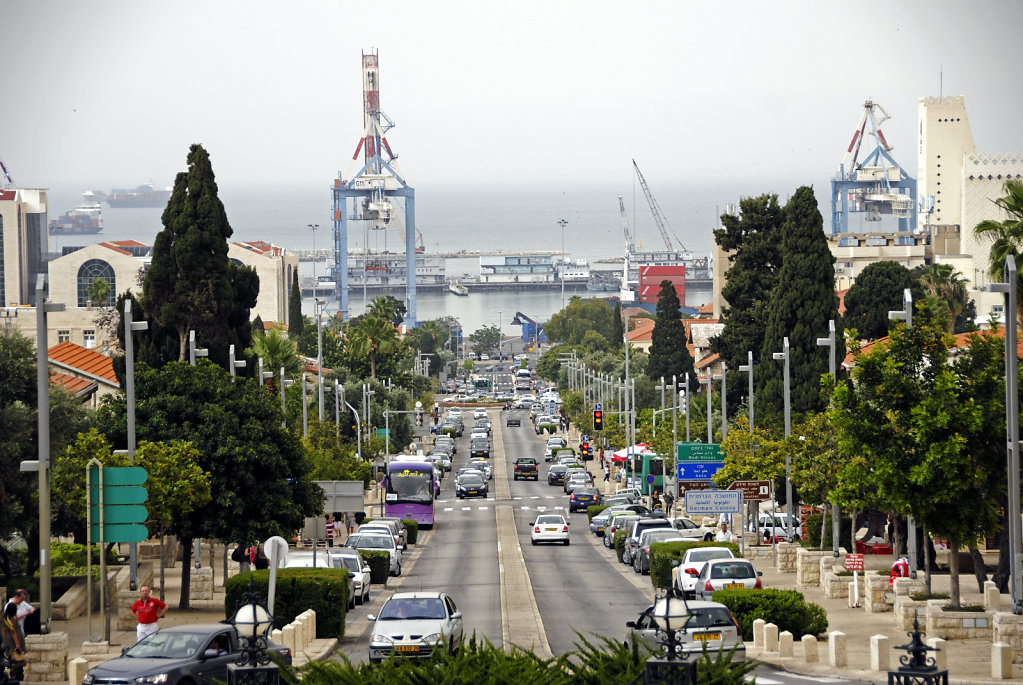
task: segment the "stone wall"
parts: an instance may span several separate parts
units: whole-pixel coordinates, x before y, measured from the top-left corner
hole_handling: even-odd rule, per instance
[[[1006,612],[995,612],[992,619],[993,629],[993,642],[1007,644],[1011,650],[1013,663],[1023,663],[1023,616],[1016,615]]]
[[[776,543],[777,559],[777,570],[784,573],[795,573],[797,565],[797,553],[801,548],[798,544],[794,543]]]
[[[44,683],[63,682],[67,680],[66,669],[68,650],[68,634],[64,632],[56,632],[45,635],[26,635],[26,662],[24,683]]]
[[[927,605],[926,601],[913,601],[907,596],[897,595],[895,599],[894,610],[897,626],[900,631],[907,632],[913,630],[914,618],[918,616],[921,629],[924,629],[927,621]]]
[[[821,586],[821,562],[822,558],[832,559],[832,551],[818,551],[799,548],[796,554],[796,583],[798,588],[809,588]]]
[[[886,576],[882,576],[873,572],[867,571],[864,576],[866,586],[862,596],[865,610],[867,614],[889,612],[893,610],[893,605],[889,601],[887,596],[890,590],[889,580]],[[894,593],[892,590],[892,598],[894,601]]]
[[[947,601],[939,599],[926,601],[926,631],[929,637],[937,637],[945,639],[971,639],[980,638],[990,640],[992,633],[992,612],[944,611]]]
[[[189,588],[189,596],[191,600],[212,600],[214,591],[214,573],[212,568],[206,567],[198,569],[193,569],[191,574]]]

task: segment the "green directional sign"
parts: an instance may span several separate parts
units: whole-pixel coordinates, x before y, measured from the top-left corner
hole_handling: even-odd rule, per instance
[[[676,444],[676,462],[700,462],[704,463],[713,462],[723,462],[724,457],[720,444],[712,444],[689,442],[684,442]]]
[[[91,533],[93,542],[111,543],[121,543],[142,542],[148,539],[149,534],[146,526],[138,523],[130,523],[128,524],[111,524],[103,526],[103,536],[100,535],[100,525],[94,524],[91,528]]]
[[[103,521],[104,525],[114,524],[137,523],[143,523],[147,520],[148,514],[146,506],[134,505],[110,506],[106,504],[103,508]],[[90,519],[96,526],[100,520],[100,508],[94,504],[90,509]]]
[[[149,476],[143,467],[103,467],[103,486],[135,486],[144,484]],[[89,473],[91,486],[99,486],[99,474],[98,469],[91,469]]]
[[[148,492],[146,488],[139,486],[113,486],[109,487],[104,487],[103,498],[103,506],[122,505],[139,505],[147,502]],[[98,505],[100,499],[98,487],[91,487],[90,492],[91,501]]]
[[[88,472],[89,479],[88,498],[92,540],[107,543],[123,543],[142,542],[148,538],[148,530],[144,524],[148,517],[148,511],[144,504],[147,500],[148,490],[142,485],[147,481],[148,475],[144,468],[137,467],[104,467],[102,474],[103,488],[99,488],[100,474],[98,469],[90,468]],[[100,523],[100,505],[102,501],[102,530]]]

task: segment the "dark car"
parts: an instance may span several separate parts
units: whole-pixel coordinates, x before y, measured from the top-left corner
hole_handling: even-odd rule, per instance
[[[514,426],[518,427],[521,426],[521,418],[517,416],[509,416],[506,420],[506,426]]]
[[[127,683],[159,683],[163,685],[174,685],[178,683],[212,683],[216,681],[228,681],[227,665],[237,660],[240,650],[238,636],[233,626],[225,624],[191,624],[166,627],[146,637],[123,652],[121,656],[106,661],[88,670],[82,681],[82,685],[123,685]],[[292,662],[289,648],[270,642],[269,649],[278,653],[287,664]]]
[[[568,467],[564,465],[556,464],[550,467],[548,471],[548,485],[563,485],[568,471]]]
[[[471,474],[467,474],[458,481],[456,488],[456,494],[459,499],[466,497],[481,497],[486,498],[488,494],[488,486],[483,477]]]
[[[595,488],[577,488],[570,494],[569,509],[570,512],[581,510],[585,511],[589,506],[599,505],[601,497],[599,490]]]
[[[481,457],[490,458],[490,444],[488,440],[483,439],[471,440],[470,457]]]

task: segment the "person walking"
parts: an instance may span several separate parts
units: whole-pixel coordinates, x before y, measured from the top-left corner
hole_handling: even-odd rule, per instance
[[[159,629],[158,620],[164,616],[167,610],[167,605],[159,599],[150,596],[150,588],[143,585],[140,589],[140,598],[131,606],[131,612],[138,620],[136,631],[138,641],[155,632]]]
[[[9,664],[11,680],[18,681],[24,680],[24,668],[26,659],[25,655],[26,649],[24,633],[17,617],[17,605],[9,602],[4,607],[2,619],[0,623],[0,645]],[[0,676],[4,675],[0,670]]]
[[[604,467],[604,482],[609,482],[610,478],[610,468],[609,466],[605,464]]]
[[[325,514],[325,533],[326,545],[329,547],[333,547],[333,540],[335,529],[335,523],[330,513]]]
[[[16,619],[20,626],[23,634],[25,631],[25,621],[27,616],[35,612],[36,608],[32,606],[29,600],[29,592],[22,588],[18,588],[12,595],[5,606],[5,612],[7,606],[14,606],[16,609]]]
[[[354,532],[355,526],[355,517],[354,512],[347,512],[345,516],[346,516],[346,521],[347,533],[350,537]]]

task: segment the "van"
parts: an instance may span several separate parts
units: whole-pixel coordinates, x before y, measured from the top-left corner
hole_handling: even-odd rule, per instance
[[[790,520],[788,514],[783,512],[767,513],[761,512],[758,519],[760,534],[766,541],[775,541],[784,542],[789,540],[788,532],[791,528],[793,535],[791,541],[797,541],[803,538],[804,534],[801,520],[794,515],[791,519],[791,527],[789,524]],[[748,529],[753,532],[754,528],[751,523]]]

